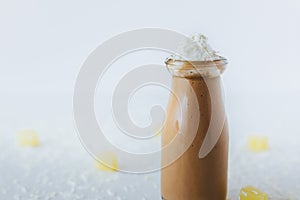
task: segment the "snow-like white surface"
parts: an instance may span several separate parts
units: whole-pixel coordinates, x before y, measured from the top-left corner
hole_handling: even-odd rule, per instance
[[[136,200],[160,200],[160,177],[159,172],[141,175],[103,172],[95,169],[94,161],[81,145],[76,133],[72,116],[72,95],[43,93],[27,93],[25,94],[5,94],[1,106],[0,145],[1,149],[0,160],[0,199],[94,199],[117,200],[121,199]],[[297,107],[300,97],[297,93],[288,94],[288,99],[284,94],[250,94],[246,96],[235,96],[227,91],[227,108],[230,125],[231,143],[229,179],[229,199],[237,200],[239,189],[244,186],[252,185],[261,189],[269,194],[272,199],[300,199],[300,160],[299,156],[300,150],[300,131],[298,125],[298,119],[299,107]],[[38,131],[41,142],[41,146],[37,148],[21,148],[16,145],[16,131],[24,128],[32,128]],[[246,148],[246,138],[249,133],[265,134],[269,137],[270,149],[266,152],[256,154],[249,152]]]

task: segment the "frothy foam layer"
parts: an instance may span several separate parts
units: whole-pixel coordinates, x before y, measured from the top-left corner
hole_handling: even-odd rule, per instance
[[[176,53],[179,55],[173,55],[172,54],[171,59],[178,60],[201,61],[209,61],[218,60],[222,58],[221,56],[217,55],[215,51],[207,44],[207,39],[204,35],[197,33],[196,33],[181,43],[180,44]]]

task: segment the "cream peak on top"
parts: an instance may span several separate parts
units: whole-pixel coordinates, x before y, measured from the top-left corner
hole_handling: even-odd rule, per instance
[[[223,58],[215,53],[217,52],[215,51],[208,45],[207,41],[207,37],[201,34],[197,33],[187,38],[179,44],[176,54],[179,54],[177,55],[173,55],[172,54],[171,59],[178,60],[199,61],[208,61],[219,60]]]

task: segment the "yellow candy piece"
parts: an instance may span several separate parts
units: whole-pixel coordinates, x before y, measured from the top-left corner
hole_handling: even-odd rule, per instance
[[[239,200],[266,200],[268,199],[268,195],[267,194],[263,192],[258,189],[251,186],[247,186],[247,187],[241,189],[240,192],[239,196]]]
[[[162,131],[160,127],[155,133],[156,138],[157,137],[160,137],[162,133]]]
[[[250,136],[248,139],[248,147],[251,151],[258,152],[264,151],[268,149],[269,148],[268,139],[266,136]]]
[[[113,152],[104,152],[106,153],[102,153],[99,157],[101,160],[101,162],[96,160],[96,168],[100,170],[110,172],[114,172],[118,171],[118,166],[117,155]]]
[[[160,137],[162,133],[162,125],[163,124],[159,123],[155,125],[153,130],[154,132],[154,137]]]
[[[23,131],[19,131],[17,135],[17,139],[19,146],[24,146],[37,147],[39,145],[39,141],[37,132],[33,130],[21,130]]]

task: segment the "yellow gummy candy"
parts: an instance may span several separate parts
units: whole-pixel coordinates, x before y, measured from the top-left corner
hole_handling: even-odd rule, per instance
[[[264,193],[258,189],[251,186],[247,186],[247,187],[241,189],[240,192],[239,196],[239,200],[266,200],[268,199],[268,195]]]
[[[268,138],[265,136],[250,136],[248,139],[248,148],[252,151],[259,152],[267,150],[269,147],[268,142]]]
[[[101,160],[101,162],[96,160],[96,168],[103,171],[114,172],[118,171],[118,166],[117,155],[113,152],[104,152],[106,153],[102,153],[99,157]]]
[[[20,146],[24,146],[37,147],[39,145],[39,141],[37,132],[33,130],[21,130],[23,131],[19,131],[17,135],[17,139],[18,143]]]
[[[158,137],[160,137],[162,133],[162,131],[163,130],[159,129],[155,132],[155,136]]]
[[[154,129],[155,134],[153,135],[156,137],[160,137],[162,133],[162,125],[161,124],[157,124]]]

